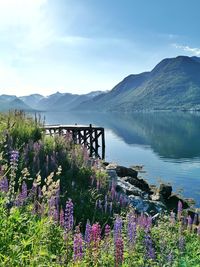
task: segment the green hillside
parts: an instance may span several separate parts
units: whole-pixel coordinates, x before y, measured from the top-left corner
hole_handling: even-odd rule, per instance
[[[94,109],[101,111],[115,111],[128,112],[140,110],[187,110],[200,109],[200,63],[198,59],[184,56],[179,56],[179,57],[162,60],[151,72],[144,73],[136,75],[131,75],[126,78],[116,86],[108,93],[102,96],[98,96],[91,101],[82,104],[80,108]]]

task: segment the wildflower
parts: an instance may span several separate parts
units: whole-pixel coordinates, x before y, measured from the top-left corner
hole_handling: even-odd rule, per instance
[[[104,212],[107,213],[108,203],[109,202],[105,201],[104,208]]]
[[[128,216],[128,222],[127,229],[128,241],[130,246],[133,246],[136,240],[137,231],[136,226],[135,218],[133,213],[129,213]]]
[[[178,203],[178,210],[177,217],[179,221],[181,218],[183,206],[182,202],[179,200]]]
[[[155,251],[154,249],[152,240],[149,232],[145,231],[144,241],[146,250],[146,257],[150,259],[155,259]]]
[[[73,216],[73,203],[71,199],[70,198],[67,202],[66,200],[65,216],[65,227],[67,231],[67,232],[72,230],[73,228],[74,219]]]
[[[19,158],[19,152],[16,150],[14,150],[10,152],[10,163],[12,167],[13,168],[17,168],[17,166]]]
[[[61,207],[60,214],[60,224],[63,228],[64,226],[65,221],[64,216],[64,212],[62,208]]]
[[[113,205],[111,201],[109,207],[109,209],[110,215],[112,213],[112,209]]]
[[[178,246],[178,247],[181,252],[183,252],[185,247],[185,240],[183,236],[180,236],[179,239],[178,243],[179,241]]]
[[[91,240],[91,234],[92,226],[90,224],[89,220],[87,220],[86,226],[84,239],[86,244],[89,244]]]
[[[117,266],[121,265],[123,261],[124,245],[122,237],[120,236],[119,238],[118,236],[115,242],[115,266]]]
[[[7,193],[9,188],[8,180],[7,177],[2,178],[4,179],[0,179],[0,191],[3,192]]]
[[[188,230],[191,231],[193,222],[191,216],[188,216],[187,220],[188,222]]]
[[[169,265],[169,266],[173,266],[172,265],[174,259],[174,256],[172,251],[171,250],[167,256],[167,261]]]
[[[93,224],[91,230],[91,240],[93,243],[95,248],[96,247],[97,247],[101,239],[101,228],[99,224],[97,223],[95,224]]]
[[[105,238],[108,238],[110,235],[111,228],[110,227],[108,224],[106,224],[105,229]]]
[[[117,216],[117,217],[114,223],[114,240],[116,241],[118,237],[121,237],[122,227],[122,220],[120,216]]]
[[[75,263],[76,261],[80,261],[82,259],[83,255],[83,242],[82,233],[81,235],[80,230],[78,226],[76,229],[76,234],[75,232],[74,237],[73,249],[74,259]]]

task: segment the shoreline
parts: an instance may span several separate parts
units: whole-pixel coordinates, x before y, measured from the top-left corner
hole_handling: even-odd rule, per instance
[[[131,167],[126,167],[119,165],[115,163],[103,162],[102,165],[103,168],[107,173],[109,177],[110,181],[114,182],[116,192],[128,198],[130,205],[139,213],[145,213],[154,216],[159,213],[166,212],[170,213],[172,211],[177,213],[177,209],[179,201],[181,201],[184,209],[188,215],[194,218],[195,214],[200,218],[200,207],[194,208],[192,205],[194,201],[192,198],[185,198],[179,194],[173,192],[172,186],[168,183],[162,183],[158,186],[154,185],[150,185],[147,180],[139,177],[138,176],[143,167],[139,166]]]

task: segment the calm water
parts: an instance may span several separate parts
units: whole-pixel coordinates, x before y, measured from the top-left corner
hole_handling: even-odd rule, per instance
[[[47,112],[45,115],[45,121],[49,124],[92,124],[105,127],[106,131],[106,160],[118,163],[125,166],[138,165],[144,165],[144,170],[147,172],[141,175],[152,184],[158,184],[160,180],[171,183],[173,187],[174,191],[182,193],[186,197],[192,197],[195,199],[197,206],[200,206],[200,114],[178,113],[169,112],[157,113],[152,113],[118,114],[94,114],[86,113],[86,114],[58,112]]]

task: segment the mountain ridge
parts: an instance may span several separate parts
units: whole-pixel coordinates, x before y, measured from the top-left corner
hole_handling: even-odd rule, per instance
[[[17,97],[13,95],[0,95],[0,110],[2,110],[13,108],[19,108],[27,110],[54,111],[96,111],[100,112],[104,111],[119,112],[128,112],[154,110],[200,110],[200,57],[178,56],[174,58],[166,58],[162,60],[150,71],[137,74],[131,74],[126,77],[116,85],[109,91],[93,91],[87,94],[83,94],[63,93],[57,92],[46,97],[39,94],[32,94],[27,96]]]

